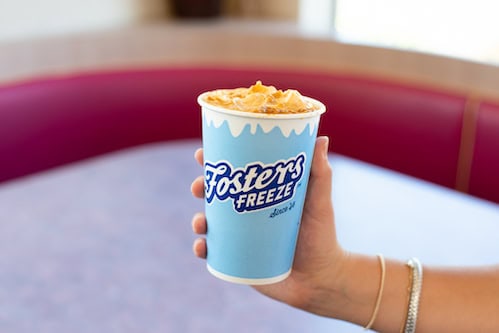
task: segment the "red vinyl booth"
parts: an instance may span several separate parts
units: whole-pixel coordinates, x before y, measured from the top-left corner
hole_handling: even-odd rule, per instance
[[[218,88],[230,88],[250,85],[259,80],[282,89],[292,88],[324,102],[328,110],[323,117],[319,133],[330,136],[333,151],[398,171],[451,188],[456,188],[459,164],[469,162],[471,168],[468,187],[471,194],[499,203],[499,155],[497,147],[499,140],[499,106],[490,102],[482,103],[477,110],[477,121],[471,162],[460,158],[467,97],[460,94],[382,80],[309,71],[202,67],[198,68],[169,68],[76,74],[64,77],[43,78],[21,83],[0,86],[0,181],[5,181],[115,150],[151,142],[201,137],[200,114],[196,99],[201,92]]]
[[[494,105],[490,103],[482,103],[478,109],[476,129],[476,138],[474,142],[474,152],[471,166],[471,170],[469,186],[469,193],[476,196],[489,199],[499,203],[499,104]]]

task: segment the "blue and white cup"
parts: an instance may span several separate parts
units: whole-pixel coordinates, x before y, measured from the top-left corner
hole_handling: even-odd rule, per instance
[[[204,100],[205,93],[198,96],[198,102],[201,106],[203,135],[205,192],[205,210],[207,222],[207,268],[214,276],[227,281],[244,284],[255,285],[276,283],[288,277],[291,271],[301,219],[320,116],[325,110],[325,106],[318,101],[305,97],[317,107],[316,111],[296,114],[271,114],[236,111],[211,105]]]

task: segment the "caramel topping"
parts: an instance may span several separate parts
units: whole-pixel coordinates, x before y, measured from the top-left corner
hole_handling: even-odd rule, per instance
[[[301,113],[311,112],[319,109],[319,107],[306,99],[296,90],[289,89],[285,91],[279,90],[272,86],[264,86],[261,81],[257,81],[255,84],[248,88],[222,89],[216,90],[206,94],[205,101],[210,104],[232,110],[259,113],[278,114]]]

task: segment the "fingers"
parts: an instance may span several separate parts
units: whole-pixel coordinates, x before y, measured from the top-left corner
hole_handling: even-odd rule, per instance
[[[199,176],[192,182],[191,187],[191,193],[192,193],[194,197],[201,198],[205,197],[204,196],[204,178],[203,176]]]
[[[199,176],[192,182],[191,187],[191,191],[193,195],[194,196],[198,198],[203,198],[204,196],[204,180],[203,176]],[[195,151],[194,156],[195,159],[202,167],[203,163],[203,150],[204,149],[200,148]]]
[[[204,158],[203,153],[203,149],[201,148],[199,148],[195,151],[194,156],[194,157],[198,163],[199,164],[202,166],[203,164],[203,160]]]
[[[199,234],[206,234],[207,230],[206,218],[204,214],[202,213],[198,213],[194,215],[194,216],[191,223],[192,227],[194,233]]]
[[[199,238],[195,240],[193,244],[193,251],[196,256],[202,259],[206,259],[207,253],[206,240],[202,238]]]
[[[206,219],[204,213],[198,213],[193,216],[192,223],[192,228],[194,233],[199,234],[206,234],[207,228]],[[197,238],[193,244],[193,251],[196,256],[200,258],[205,259],[207,254],[207,250],[206,241],[204,238]]]
[[[192,228],[194,233],[199,234],[206,234],[207,230],[207,227],[205,215],[202,213],[198,213],[193,216],[192,222]],[[206,239],[202,238],[198,238],[193,242],[193,246],[192,248],[195,255],[200,258],[206,259],[207,253]],[[191,191],[194,196],[198,198],[204,198],[204,176],[199,176],[192,182],[191,187]],[[203,164],[203,150],[204,149],[200,148],[195,151],[194,156],[195,160],[202,166]]]

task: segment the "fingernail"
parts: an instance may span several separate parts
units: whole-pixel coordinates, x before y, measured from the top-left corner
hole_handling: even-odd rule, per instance
[[[324,136],[322,137],[325,142],[323,145],[323,155],[327,160],[328,156],[329,142],[329,138],[328,136]]]

